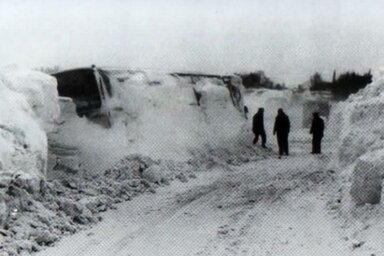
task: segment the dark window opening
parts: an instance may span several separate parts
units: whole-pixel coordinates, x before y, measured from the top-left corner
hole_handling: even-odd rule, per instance
[[[59,96],[62,96],[72,98],[76,106],[76,111],[79,116],[84,116],[89,117],[95,110],[99,110],[102,104],[96,80],[93,69],[78,69],[74,70],[66,71],[60,73],[52,74],[57,79],[58,85],[58,92]]]

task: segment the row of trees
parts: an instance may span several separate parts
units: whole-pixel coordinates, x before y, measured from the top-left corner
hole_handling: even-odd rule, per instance
[[[348,98],[348,96],[359,91],[360,89],[365,88],[368,84],[372,82],[372,75],[370,71],[362,75],[355,72],[349,72],[343,73],[336,77],[336,72],[334,71],[332,80],[331,82],[323,80],[320,74],[316,73],[311,76],[310,83],[310,91],[330,91],[335,98],[341,100]]]
[[[276,90],[282,90],[286,89],[286,88],[285,84],[274,83],[270,78],[265,75],[264,71],[256,71],[258,72],[236,74],[242,78],[243,84],[245,88],[264,88]]]

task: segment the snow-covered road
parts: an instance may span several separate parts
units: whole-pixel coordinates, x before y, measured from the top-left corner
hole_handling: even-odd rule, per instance
[[[159,188],[156,194],[146,194],[133,199],[132,201],[120,204],[117,209],[103,214],[104,220],[95,227],[63,239],[55,247],[49,248],[37,254],[38,256],[51,255],[63,256],[68,255],[88,256],[107,255],[135,256],[168,255],[321,255],[352,255],[353,251],[350,245],[343,237],[338,223],[333,218],[332,209],[335,205],[330,204],[334,187],[334,173],[325,168],[328,161],[328,156],[316,156],[294,152],[292,156],[280,160],[275,158],[245,164],[232,171],[218,169],[208,172],[199,173],[198,178],[187,183],[174,182],[171,186]]]

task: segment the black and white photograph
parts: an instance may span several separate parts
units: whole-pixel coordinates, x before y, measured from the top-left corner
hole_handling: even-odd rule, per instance
[[[384,161],[384,2],[379,0],[191,0],[0,0],[0,256],[384,256],[384,204],[383,199]]]

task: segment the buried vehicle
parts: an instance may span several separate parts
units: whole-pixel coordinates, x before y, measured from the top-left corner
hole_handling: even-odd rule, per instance
[[[119,83],[123,83],[133,75],[142,74],[147,77],[149,85],[158,85],[161,83],[156,79],[151,79],[145,71],[137,70],[139,71],[105,68],[97,68],[93,66],[89,68],[80,68],[63,71],[51,74],[57,79],[57,85],[59,97],[64,97],[71,98],[76,107],[76,112],[79,117],[85,116],[88,119],[105,127],[109,127],[112,125],[111,114],[111,110],[108,103],[114,95],[114,91],[112,79]],[[186,78],[191,85],[195,85],[200,81],[204,79],[218,80],[226,86],[229,92],[233,104],[240,112],[244,111],[241,87],[242,81],[230,76],[224,76],[208,74],[194,73],[169,73],[167,75],[177,78],[184,79]],[[200,94],[194,87],[193,89],[198,106],[200,104]]]
[[[61,170],[70,169],[72,173],[77,170],[84,169],[105,169],[125,155],[136,153],[149,156],[155,159],[187,159],[191,152],[207,147],[216,147],[220,145],[225,145],[224,141],[236,138],[242,132],[246,121],[245,117],[243,99],[243,88],[241,79],[235,76],[225,76],[191,73],[171,73],[105,68],[93,67],[68,70],[52,74],[57,80],[60,99],[61,114],[56,131],[49,136],[51,159],[48,170]]]

